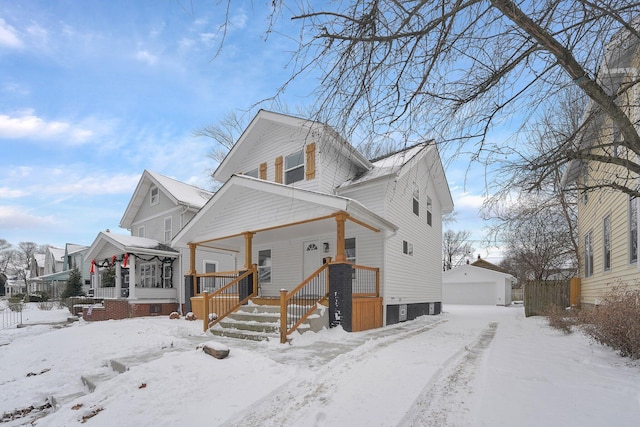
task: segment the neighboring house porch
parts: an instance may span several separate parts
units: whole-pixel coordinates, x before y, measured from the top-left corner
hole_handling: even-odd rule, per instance
[[[104,299],[104,306],[89,310],[85,309],[83,315],[89,320],[119,319],[138,316],[168,314],[179,309],[178,304],[177,276],[174,272],[177,264],[178,252],[170,247],[155,240],[147,238],[121,235],[102,231],[87,252],[85,259],[91,263],[91,288],[89,293],[94,299]]]

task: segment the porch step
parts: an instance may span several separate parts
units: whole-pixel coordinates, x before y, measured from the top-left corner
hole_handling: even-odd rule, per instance
[[[252,340],[258,341],[279,340],[280,310],[279,306],[269,305],[248,305],[240,307],[236,312],[230,314],[224,319],[209,329],[213,335]]]

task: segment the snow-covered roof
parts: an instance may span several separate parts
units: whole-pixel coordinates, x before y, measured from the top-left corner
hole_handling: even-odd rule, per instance
[[[128,253],[151,254],[163,255],[173,257],[178,256],[178,251],[165,244],[153,239],[149,238],[118,234],[109,232],[100,232],[84,257],[85,261],[89,261],[95,259],[107,258],[113,255]]]
[[[165,189],[167,193],[174,197],[178,203],[192,206],[196,208],[201,208],[211,197],[213,193],[197,187],[151,171],[145,171],[155,180],[157,185]]]
[[[64,249],[51,246],[47,249],[52,256],[55,261],[62,261],[64,257],[65,253]]]
[[[120,227],[129,229],[138,211],[146,199],[146,196],[151,186],[156,185],[175,205],[182,205],[193,210],[199,210],[211,197],[213,193],[208,191],[157,173],[145,170],[142,175],[120,222]]]
[[[373,168],[358,176],[340,185],[339,188],[344,188],[353,185],[369,181],[396,173],[406,164],[425,148],[429,146],[429,143],[421,143],[390,154],[371,161]]]
[[[66,249],[67,255],[70,255],[88,249],[88,246],[68,243],[66,245]]]

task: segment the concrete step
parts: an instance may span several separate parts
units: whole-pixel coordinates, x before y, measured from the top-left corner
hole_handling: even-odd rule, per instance
[[[218,324],[211,328],[210,329],[210,333],[215,336],[235,338],[238,339],[243,339],[257,341],[262,341],[279,340],[279,332],[272,333],[266,332],[261,332],[249,330],[242,330],[234,328],[228,327],[223,327]]]

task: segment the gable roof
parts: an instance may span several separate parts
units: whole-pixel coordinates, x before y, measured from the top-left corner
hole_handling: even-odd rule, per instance
[[[116,254],[132,253],[154,255],[162,255],[174,257],[178,256],[178,251],[165,244],[159,242],[153,239],[119,234],[108,232],[100,232],[85,255],[85,261],[89,261],[95,259],[107,258]]]
[[[150,188],[155,185],[175,204],[184,206],[192,210],[199,210],[211,197],[213,193],[154,172],[144,170],[130,201],[120,222],[120,227],[126,229],[130,229],[136,214],[146,199],[146,196]]]
[[[470,264],[470,265],[499,272],[502,273],[509,274],[507,271],[502,268],[483,259],[478,256],[477,260]]]
[[[350,188],[392,176],[402,177],[406,173],[419,162],[428,156],[432,156],[432,164],[430,169],[438,197],[441,203],[443,212],[446,213],[453,211],[453,201],[436,144],[432,141],[422,142],[376,159],[372,160],[372,168],[364,173],[352,179],[347,181],[338,187],[338,190]]]
[[[342,211],[346,212],[359,221],[381,229],[395,231],[399,227],[369,210],[358,201],[345,197],[298,188],[241,175],[233,175],[198,213],[172,240],[173,246],[181,246],[198,241],[205,241],[235,236],[249,231],[264,231],[255,238],[270,238],[271,234],[263,232],[267,230],[273,230],[283,225],[292,225],[306,223],[318,218],[327,218],[333,214]],[[237,220],[241,216],[249,218],[253,230],[247,230],[247,221]],[[330,225],[328,230],[335,230],[335,220],[326,220]],[[278,238],[283,238],[282,227],[274,231]],[[247,204],[245,200],[251,200],[252,204]]]
[[[314,131],[324,132],[332,136],[329,140],[347,151],[350,160],[363,169],[369,169],[373,166],[365,157],[328,125],[319,122],[265,110],[259,110],[255,116],[212,175],[216,181],[225,182],[234,174],[240,172],[240,164],[249,153],[262,141],[261,137],[265,132],[273,127],[288,127],[299,135],[312,135]]]

